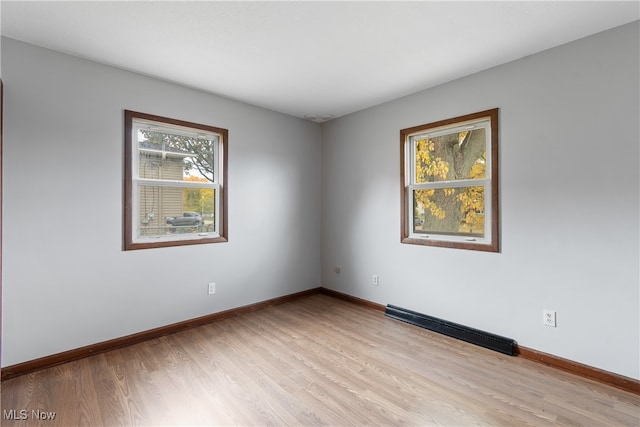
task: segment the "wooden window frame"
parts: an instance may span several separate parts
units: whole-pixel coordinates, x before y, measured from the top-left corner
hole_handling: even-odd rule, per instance
[[[228,130],[222,128],[133,111],[125,110],[124,143],[124,205],[123,210],[124,222],[124,250],[131,250],[192,245],[228,242]],[[215,237],[203,237],[196,233],[191,237],[173,240],[169,237],[158,241],[140,241],[135,234],[139,222],[133,218],[135,212],[134,203],[134,182],[138,178],[133,176],[134,172],[134,145],[138,142],[133,137],[134,123],[136,119],[154,122],[171,127],[174,126],[218,134],[220,148],[217,163],[220,170],[217,174],[217,197],[216,221],[218,221],[218,231]]]
[[[400,130],[400,163],[401,185],[401,243],[430,246],[494,252],[500,252],[500,223],[499,200],[499,108],[488,110],[412,127]],[[408,205],[413,199],[409,197],[409,189],[415,179],[411,177],[413,156],[408,150],[413,150],[413,146],[410,142],[411,137],[420,134],[424,134],[438,130],[462,126],[466,123],[488,119],[491,133],[490,141],[487,141],[487,150],[490,154],[490,170],[487,177],[490,182],[490,218],[485,218],[485,221],[489,221],[490,234],[479,242],[469,241],[457,241],[447,240],[448,236],[440,234],[437,239],[427,236],[417,238],[411,232],[414,220],[413,215],[413,208]]]

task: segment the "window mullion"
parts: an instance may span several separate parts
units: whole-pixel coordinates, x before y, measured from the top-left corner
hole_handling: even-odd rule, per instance
[[[139,185],[147,185],[161,187],[173,187],[196,188],[214,189],[217,184],[208,182],[189,181],[167,180],[160,179],[142,178],[136,178],[132,181]]]
[[[489,177],[484,179],[472,179],[449,181],[440,181],[424,183],[418,183],[410,184],[409,187],[415,190],[433,189],[446,188],[456,188],[478,186],[484,186],[488,183],[490,183]]]

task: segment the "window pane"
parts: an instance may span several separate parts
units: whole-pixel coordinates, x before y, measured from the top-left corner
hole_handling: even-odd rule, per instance
[[[414,190],[413,195],[414,204],[413,217],[413,232],[421,234],[442,234],[475,237],[484,237],[484,220],[485,202],[483,186],[457,187],[449,187],[436,189]]]
[[[415,149],[415,183],[421,183],[469,179],[482,179],[486,177],[486,132],[484,128],[472,130],[458,131],[432,137],[421,136],[414,139]]]
[[[164,132],[154,131],[146,129],[140,129],[138,136],[139,151],[140,155],[139,164],[139,177],[144,178],[179,180],[187,179],[191,177],[198,177],[210,182],[214,182],[214,146],[216,137],[212,135],[194,136],[187,136]]]
[[[139,237],[178,234],[211,232],[215,231],[214,215],[215,211],[215,188],[146,186],[142,184],[139,188]]]

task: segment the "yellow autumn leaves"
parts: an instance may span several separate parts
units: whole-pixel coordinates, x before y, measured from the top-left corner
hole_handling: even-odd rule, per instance
[[[416,146],[416,182],[419,183],[436,181],[433,179],[439,177],[443,180],[445,180],[449,172],[449,164],[438,157],[432,158],[431,154],[435,148],[434,141],[427,139],[417,141]]]
[[[461,210],[463,214],[460,231],[467,232],[476,232],[484,230],[484,187],[478,186],[464,188],[466,189],[458,195],[458,199],[461,203]],[[485,176],[486,170],[485,162],[476,162],[471,169],[470,178],[480,178]]]
[[[196,212],[204,214],[213,214],[215,206],[214,189],[208,188],[183,188],[183,210]],[[208,182],[208,180],[204,178],[194,176],[190,176],[183,179],[186,181],[199,182]]]

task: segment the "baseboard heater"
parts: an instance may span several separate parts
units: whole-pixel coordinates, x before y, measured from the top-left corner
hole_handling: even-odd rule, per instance
[[[385,316],[399,320],[439,333],[474,344],[509,355],[514,355],[516,342],[514,340],[489,333],[451,322],[388,304],[385,311]]]

